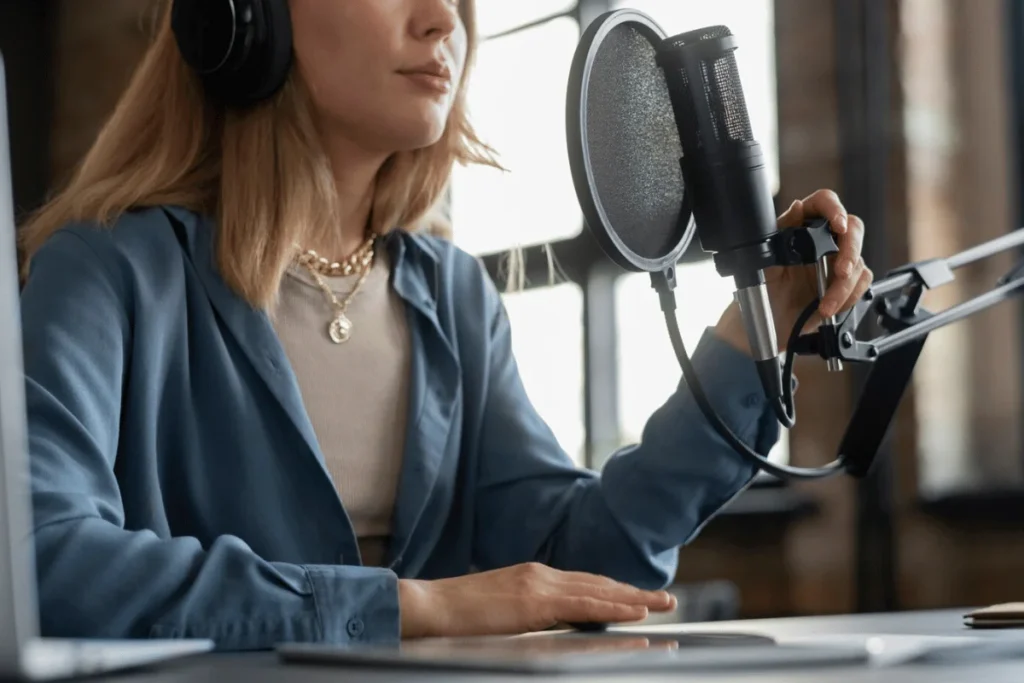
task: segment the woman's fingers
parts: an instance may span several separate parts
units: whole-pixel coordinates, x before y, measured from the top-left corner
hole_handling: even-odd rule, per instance
[[[557,573],[560,580],[582,583],[588,583],[605,586],[611,585],[616,586],[621,586],[626,585],[607,577],[585,572],[568,571],[556,570],[552,569],[549,571]]]
[[[674,608],[676,602],[673,596],[664,591],[647,591],[623,584],[604,585],[588,582],[584,583],[572,582],[561,582],[552,587],[563,595],[575,595],[595,598],[603,601],[634,605],[642,605],[653,611],[667,611]]]
[[[664,590],[652,591],[641,589],[606,577],[584,572],[571,572],[559,571],[557,577],[560,583],[576,583],[582,586],[593,586],[594,590],[586,594],[598,597],[604,596],[604,599],[620,599],[639,602],[646,605],[652,609],[674,609],[677,601],[671,594]]]
[[[663,612],[676,607],[676,599],[665,591],[648,591],[604,577],[582,572],[567,572],[532,563],[521,568],[515,599],[532,629],[545,628],[554,623],[609,623],[641,621],[652,611]]]
[[[649,612],[647,606],[607,601],[592,597],[576,595],[565,595],[546,598],[537,608],[548,611],[543,621],[553,623],[563,622],[572,623],[588,623],[599,622],[616,623],[640,621],[646,618]]]
[[[797,228],[810,218],[824,218],[828,220],[832,230],[837,236],[838,253],[832,260],[834,264],[829,286],[820,301],[818,313],[827,319],[856,302],[865,292],[871,281],[870,271],[866,269],[862,257],[865,227],[863,221],[855,215],[849,215],[837,194],[831,190],[820,190],[801,200],[794,201],[778,220],[779,228]],[[863,284],[866,271],[868,273],[867,285]]]
[[[840,235],[839,242],[840,251],[834,262],[834,275],[819,308],[820,314],[826,318],[836,314],[853,293],[858,284],[865,267],[861,253],[863,242],[864,228],[863,223],[857,216],[850,216],[849,221],[849,229],[846,234]]]
[[[801,226],[804,220],[804,209],[802,200],[795,200],[790,206],[778,219],[778,225],[781,229],[798,227]]]
[[[838,242],[839,253],[836,259],[836,271],[839,276],[844,278],[853,279],[854,269],[861,258],[865,228],[862,220],[856,216],[849,216],[849,228],[845,234],[840,235]]]
[[[866,267],[862,259],[858,259],[851,275],[845,276],[836,275],[832,280],[819,306],[819,312],[824,317],[829,317],[835,315],[849,299],[858,285],[862,274]]]
[[[834,232],[840,235],[846,234],[850,226],[849,216],[838,195],[833,190],[819,190],[802,201],[804,217],[811,216],[823,217],[828,220]]]
[[[852,309],[863,297],[870,287],[873,281],[873,272],[869,269],[865,267],[862,271],[857,283],[850,296],[839,311],[846,311]]]

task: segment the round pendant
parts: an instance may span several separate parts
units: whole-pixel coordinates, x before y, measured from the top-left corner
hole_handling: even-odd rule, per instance
[[[345,315],[340,315],[330,323],[328,332],[331,340],[336,344],[342,344],[350,339],[353,326],[351,321]]]

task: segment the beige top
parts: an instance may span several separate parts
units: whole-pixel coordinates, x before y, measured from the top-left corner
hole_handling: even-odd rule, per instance
[[[283,279],[273,323],[297,378],[298,384],[328,469],[358,537],[364,565],[382,566],[392,530],[392,519],[404,449],[411,351],[404,304],[390,286],[390,266],[383,257],[377,259],[363,286],[349,306],[346,316],[353,322],[352,337],[343,344],[333,344],[327,333],[334,309],[307,269],[295,267]],[[324,278],[341,302],[352,289],[358,276]]]

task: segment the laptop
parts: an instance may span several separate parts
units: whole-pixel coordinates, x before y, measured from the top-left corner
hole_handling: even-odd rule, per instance
[[[113,641],[59,640],[40,638],[34,551],[31,539],[32,531],[26,419],[13,197],[10,167],[5,68],[0,54],[0,679],[44,680],[94,674],[133,667],[211,650],[214,643],[205,640],[143,641]]]

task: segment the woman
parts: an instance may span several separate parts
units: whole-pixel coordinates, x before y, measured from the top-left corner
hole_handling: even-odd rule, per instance
[[[465,116],[464,87],[474,39],[472,2],[436,0],[265,0],[262,11],[287,13],[294,47],[283,84],[253,103],[229,103],[239,82],[202,78],[184,62],[189,40],[176,43],[169,13],[131,85],[71,184],[24,230],[27,265],[22,299],[35,525],[42,623],[47,635],[102,637],[209,637],[224,649],[267,648],[280,641],[388,642],[423,636],[525,632],[561,622],[630,621],[673,606],[664,588],[676,571],[678,548],[751,481],[754,471],[714,435],[683,385],[649,421],[641,443],[614,455],[600,476],[575,469],[526,397],[511,350],[509,325],[498,294],[475,260],[424,229],[455,162],[489,162]],[[694,351],[695,363],[724,419],[754,448],[766,453],[778,437],[778,426],[765,402],[734,308]],[[858,299],[872,278],[859,256],[863,227],[829,191],[794,203],[781,222],[791,226],[813,215],[831,219],[843,243],[835,279],[820,307],[826,316]],[[771,293],[781,331],[814,295],[800,270],[773,275]]]

